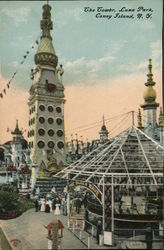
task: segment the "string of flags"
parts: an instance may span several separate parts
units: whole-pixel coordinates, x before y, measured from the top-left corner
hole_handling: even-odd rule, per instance
[[[6,83],[6,87],[4,87],[4,88],[0,93],[0,98],[2,98],[6,95],[7,91],[7,89],[9,89],[11,84],[18,72],[18,70],[16,70],[13,74],[10,80]],[[20,63],[20,65],[24,64],[25,61],[31,52],[31,51],[36,47],[34,46],[39,44],[38,38],[39,40],[40,34],[39,36],[35,42],[31,47],[30,50],[26,51],[26,52],[22,58],[23,58]]]

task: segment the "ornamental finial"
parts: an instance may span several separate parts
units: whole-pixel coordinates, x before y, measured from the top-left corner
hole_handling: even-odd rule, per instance
[[[146,81],[145,86],[154,86],[155,84],[155,82],[153,80],[152,65],[152,59],[149,59],[148,70],[147,79],[147,83]]]

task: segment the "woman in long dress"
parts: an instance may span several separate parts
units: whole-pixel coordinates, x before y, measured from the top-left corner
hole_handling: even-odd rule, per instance
[[[40,210],[41,212],[45,212],[45,199],[42,198],[40,201],[41,202],[41,206]]]
[[[60,209],[59,208],[60,204],[56,204],[55,214],[54,212],[55,215],[60,215]]]

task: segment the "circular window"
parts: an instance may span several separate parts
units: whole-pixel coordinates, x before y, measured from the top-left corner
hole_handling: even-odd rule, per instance
[[[48,106],[48,110],[49,112],[53,112],[53,107],[52,106]]]
[[[61,118],[57,118],[56,121],[58,125],[61,125],[62,123],[62,119]]]
[[[53,141],[49,141],[48,144],[49,149],[50,148],[54,148],[54,142]]]
[[[48,129],[48,134],[49,136],[53,136],[54,134],[54,132],[51,128],[49,131]]]
[[[48,118],[48,123],[51,124],[54,122],[53,118],[49,117],[51,118]]]
[[[57,144],[58,148],[61,149],[64,147],[64,143],[61,141],[60,140]]]
[[[62,130],[58,130],[57,133],[57,134],[60,138],[63,134],[63,131]]]
[[[38,132],[40,136],[43,136],[45,134],[45,130],[43,129],[39,129]]]
[[[45,144],[43,141],[39,141],[38,143],[38,147],[41,148],[42,148],[46,145]]]
[[[45,118],[43,117],[39,117],[39,121],[42,125],[45,121]]]
[[[40,105],[39,108],[42,112],[43,111],[45,110],[45,106],[44,105]]]
[[[61,111],[61,107],[56,107],[56,109],[57,113],[61,113],[62,109]]]

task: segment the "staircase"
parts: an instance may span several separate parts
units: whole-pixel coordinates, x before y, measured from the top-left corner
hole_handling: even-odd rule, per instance
[[[51,177],[49,178],[44,179],[42,178],[37,178],[35,185],[34,192],[36,193],[37,188],[39,188],[40,194],[40,196],[44,196],[49,193],[50,193],[53,187],[55,187],[56,192],[59,193],[63,192],[64,188],[67,184],[67,180],[57,177]]]

